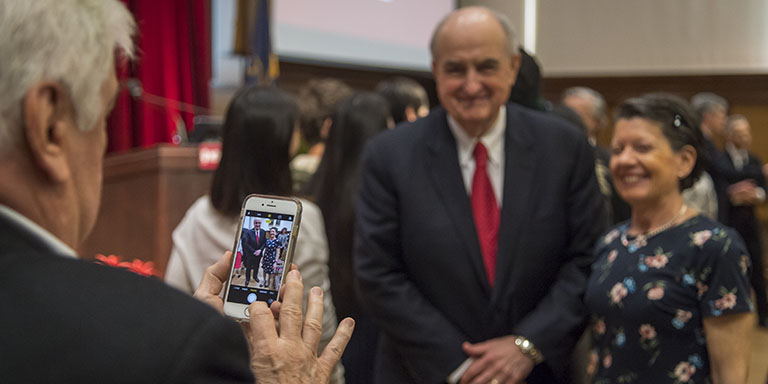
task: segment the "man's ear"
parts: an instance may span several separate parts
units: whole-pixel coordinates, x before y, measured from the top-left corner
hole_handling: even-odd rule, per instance
[[[68,95],[58,83],[47,81],[42,81],[31,87],[23,99],[23,130],[32,160],[44,175],[54,182],[65,182],[70,176],[70,171],[65,144],[70,127],[74,120],[73,112],[70,106]]]

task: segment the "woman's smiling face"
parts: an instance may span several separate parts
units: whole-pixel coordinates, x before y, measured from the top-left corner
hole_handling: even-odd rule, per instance
[[[621,197],[631,205],[648,202],[662,198],[671,193],[679,193],[679,186],[680,176],[686,176],[690,170],[685,165],[681,153],[673,150],[668,139],[664,136],[660,124],[648,119],[635,117],[628,119],[619,119],[616,124],[611,144],[612,154],[610,162],[610,167],[615,187]]]

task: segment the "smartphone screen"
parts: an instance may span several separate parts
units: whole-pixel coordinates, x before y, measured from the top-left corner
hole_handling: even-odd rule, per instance
[[[255,301],[263,301],[269,304],[278,299],[278,293],[287,268],[292,261],[292,247],[298,227],[297,209],[281,209],[267,203],[256,204],[252,201],[247,201],[243,210],[241,226],[234,250],[231,274],[225,301],[225,307],[229,304],[241,304],[246,306]],[[290,204],[283,201],[276,203],[279,208],[280,203]],[[235,316],[239,317],[239,311],[234,311]],[[255,208],[264,205],[264,209]]]

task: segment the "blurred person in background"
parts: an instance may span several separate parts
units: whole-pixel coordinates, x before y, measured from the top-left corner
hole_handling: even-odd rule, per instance
[[[331,116],[338,102],[352,94],[352,89],[345,83],[340,80],[329,78],[311,80],[299,89],[297,97],[300,115],[299,120],[304,148],[290,161],[290,168],[293,179],[293,190],[297,193],[303,193],[321,161],[325,147],[325,141],[329,134],[332,123]]]
[[[223,129],[221,161],[213,176],[210,194],[199,198],[188,210],[182,220],[173,232],[173,245],[165,277],[167,283],[188,293],[192,293],[209,265],[216,261],[217,256],[231,248],[239,226],[239,215],[244,197],[254,193],[284,196],[292,196],[292,182],[289,166],[290,157],[299,147],[298,110],[295,99],[288,94],[275,88],[255,86],[246,86],[236,93],[227,110]],[[323,332],[319,348],[324,348],[332,336],[336,321],[328,273],[328,248],[322,215],[319,208],[308,200],[301,200],[303,208],[301,234],[295,247],[294,262],[301,271],[306,290],[318,285],[325,292],[324,305]],[[343,382],[343,368],[339,365],[333,375],[332,382]]]
[[[751,257],[753,268],[751,278],[751,285],[754,290],[758,317],[758,322],[761,327],[768,327],[768,303],[766,297],[766,287],[764,273],[763,251],[760,226],[755,210],[756,206],[762,204],[766,197],[766,181],[762,171],[762,162],[756,155],[750,152],[752,142],[751,127],[747,118],[743,115],[733,115],[728,118],[725,131],[726,141],[726,153],[731,167],[728,179],[729,185],[728,190],[729,200],[727,225],[737,230],[743,238]]]
[[[703,137],[685,100],[666,94],[650,94],[625,101],[618,109],[613,137],[611,142],[612,154],[610,166],[616,189],[632,208],[631,219],[613,228],[599,240],[596,246],[597,261],[593,265],[585,300],[593,318],[590,374],[594,374],[593,383],[611,383],[630,382],[639,384],[690,383],[745,383],[748,368],[750,336],[754,319],[748,279],[750,264],[744,243],[736,232],[686,206],[680,191],[692,186],[703,168],[699,154],[703,152]]]
[[[608,167],[610,160],[610,152],[597,144],[597,135],[604,130],[608,124],[607,109],[604,97],[596,90],[586,87],[571,87],[564,91],[562,97],[562,104],[576,112],[581,119],[590,143],[594,147],[596,174],[601,187],[601,193],[609,199],[609,215],[611,224],[615,224],[628,219],[630,214],[630,209],[627,203],[616,193]]]
[[[385,98],[389,105],[391,115],[396,125],[406,121],[410,122],[429,114],[429,102],[426,91],[419,83],[412,79],[404,77],[396,77],[391,79],[380,82],[376,88],[376,92]]]
[[[728,186],[728,175],[730,171],[729,161],[726,154],[721,150],[725,140],[725,128],[729,104],[725,98],[710,92],[699,92],[692,97],[690,103],[704,138],[704,145],[702,157],[706,155],[705,170],[707,175],[699,179],[689,191],[684,193],[686,201],[699,208],[709,216],[716,212],[716,218],[722,223],[727,223],[729,199],[727,190]],[[711,208],[711,192],[708,185],[707,174],[711,180],[716,200],[717,209]]]
[[[333,116],[333,125],[326,143],[326,150],[317,172],[310,183],[310,192],[322,210],[330,251],[329,266],[332,292],[334,296],[337,318],[352,317],[356,320],[355,333],[343,358],[347,383],[373,383],[374,360],[379,331],[366,311],[361,305],[354,273],[352,256],[355,227],[355,205],[361,170],[360,157],[365,144],[373,137],[388,128],[392,123],[386,99],[374,93],[359,93],[340,102]]]

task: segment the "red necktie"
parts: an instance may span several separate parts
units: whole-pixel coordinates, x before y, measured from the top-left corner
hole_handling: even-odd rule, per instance
[[[488,157],[487,151],[484,145],[479,140],[474,150],[475,166],[475,171],[472,182],[471,201],[476,228],[489,283],[492,287],[494,284],[496,258],[498,243],[498,231],[500,214],[493,189],[486,169]]]

